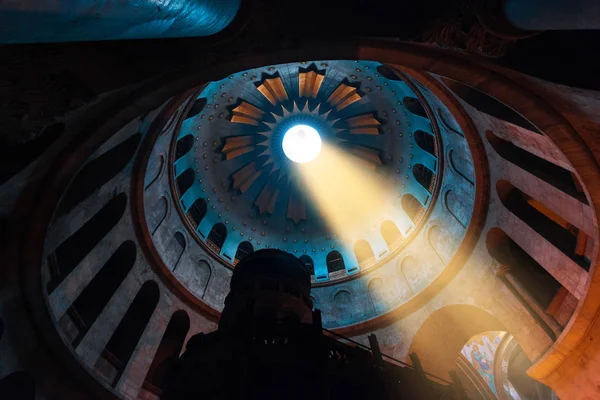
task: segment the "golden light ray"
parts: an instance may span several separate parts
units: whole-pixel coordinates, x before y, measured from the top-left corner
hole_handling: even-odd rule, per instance
[[[395,193],[393,185],[387,184],[380,175],[373,171],[372,165],[368,162],[325,143],[323,143],[321,152],[316,159],[308,163],[294,165],[295,175],[336,235],[344,240],[354,241],[363,237],[367,229],[373,228],[378,231],[382,221],[383,214],[391,209]],[[406,218],[403,214],[399,214],[397,218]]]

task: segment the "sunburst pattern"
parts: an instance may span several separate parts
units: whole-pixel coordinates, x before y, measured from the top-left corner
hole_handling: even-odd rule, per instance
[[[334,115],[350,105],[361,100],[363,96],[358,90],[359,84],[352,84],[346,79],[342,80],[325,101],[309,102],[301,98],[318,99],[325,76],[324,72],[313,66],[298,69],[298,98],[291,98],[279,74],[266,75],[255,86],[257,90],[271,105],[271,110],[266,110],[241,99],[230,110],[230,121],[235,124],[251,125],[257,128],[253,134],[227,137],[221,150],[226,160],[231,160],[255,151],[255,158],[232,175],[233,187],[244,194],[263,174],[270,177],[261,189],[254,202],[260,213],[273,213],[281,191],[281,186],[293,184],[286,176],[290,161],[282,156],[281,147],[282,135],[291,125],[302,122],[315,126],[324,138],[330,142],[342,145],[351,153],[367,161],[374,168],[382,163],[378,150],[361,145],[338,137],[338,133],[347,132],[353,135],[379,135],[381,124],[373,112],[344,118]],[[306,207],[306,200],[292,190],[288,196],[287,217],[296,223],[307,218]]]

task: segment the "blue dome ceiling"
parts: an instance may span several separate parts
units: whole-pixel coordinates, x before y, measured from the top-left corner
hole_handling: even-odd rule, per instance
[[[269,66],[240,72],[204,87],[176,136],[173,174],[177,182],[181,207],[196,227],[196,234],[223,262],[234,265],[239,245],[246,252],[262,248],[279,248],[298,256],[307,255],[314,259],[316,254],[337,251],[345,261],[345,272],[336,276],[351,275],[371,265],[358,265],[354,251],[357,240],[371,242],[376,234],[381,236],[381,226],[366,230],[361,237],[342,241],[330,228],[316,207],[290,173],[293,164],[284,154],[281,146],[284,133],[293,125],[304,124],[316,128],[324,141],[366,161],[371,169],[381,176],[397,194],[390,206],[396,212],[382,215],[381,222],[393,223],[400,233],[387,250],[389,254],[404,243],[415,229],[430,204],[438,170],[436,137],[426,113],[413,86],[403,80],[388,67],[376,62],[362,61],[314,61]],[[315,262],[314,269],[317,281],[328,281],[327,266]],[[215,224],[219,224],[217,237],[225,240],[213,246]]]

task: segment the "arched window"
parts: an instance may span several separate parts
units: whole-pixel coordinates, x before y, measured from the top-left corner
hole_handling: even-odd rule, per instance
[[[174,313],[171,318],[159,345],[145,379],[144,386],[150,385],[151,388],[162,388],[163,380],[167,372],[178,358],[181,352],[190,327],[190,321],[188,315],[185,311],[181,310]]]
[[[354,249],[355,255],[357,259],[359,264],[369,260],[374,259],[375,255],[370,245],[366,240],[360,240],[356,242]]]
[[[435,150],[435,138],[432,134],[425,132],[421,130],[416,130],[413,135],[415,141],[419,147],[433,156],[436,157]]]
[[[197,98],[187,114],[184,120],[187,120],[197,115],[204,109],[207,104],[207,99],[205,98],[199,98],[198,100]]]
[[[127,197],[123,192],[114,197],[79,229],[57,247],[48,257],[51,278],[47,285],[48,295],[52,292],[64,279],[84,258],[119,221],[124,213],[127,203]]]
[[[392,68],[386,65],[379,65],[376,70],[383,77],[389,80],[398,81],[403,81],[394,71]]]
[[[413,174],[415,178],[420,185],[431,193],[432,191],[431,187],[435,179],[435,175],[433,171],[421,164],[415,164],[413,168]]]
[[[576,179],[571,172],[531,153],[497,136],[491,131],[487,131],[486,136],[487,140],[498,154],[503,158],[551,185],[584,203],[588,204],[584,193],[578,190],[578,185],[574,179]]]
[[[81,341],[114,294],[134,265],[136,258],[136,244],[132,241],[128,240],[121,244],[91,281],[85,288],[62,317],[59,322],[63,332],[69,339],[73,347],[77,347]]]
[[[85,164],[72,181],[61,201],[57,211],[57,215],[62,215],[71,210],[75,206],[88,197],[97,189],[104,185],[114,177],[129,163],[138,147],[141,137],[141,133],[136,133],[111,149]]]
[[[401,200],[401,204],[403,209],[412,221],[412,222],[416,224],[417,218],[424,209],[423,205],[411,194],[404,194]]]
[[[41,135],[24,143],[18,143],[8,142],[4,140],[0,140],[0,158],[3,161],[0,166],[0,184],[4,183],[22,170],[36,159],[57,140],[64,130],[65,126],[63,123],[56,123],[45,128]]]
[[[484,113],[537,133],[542,134],[534,125],[517,112],[495,98],[475,88],[454,80],[442,78],[443,83],[456,95],[471,106]]]
[[[417,115],[421,117],[429,119],[429,118],[420,100],[414,97],[404,97],[403,99],[403,103],[407,110],[413,114]]]
[[[491,228],[486,237],[486,244],[489,253],[499,264],[510,267],[510,273],[535,300],[544,309],[548,308],[552,300],[562,285],[503,231],[498,228]]]
[[[589,271],[589,262],[581,256],[576,254],[578,228],[577,228],[538,201],[530,197],[514,186],[509,182],[505,180],[499,180],[496,184],[496,189],[499,197],[504,206],[511,212],[566,255],[585,269]]]
[[[326,259],[327,267],[329,273],[332,273],[338,271],[345,270],[345,264],[342,256],[339,252],[334,250],[334,251],[329,252]]]
[[[303,255],[299,257],[300,260],[303,264],[309,273],[310,275],[314,275],[314,263],[311,257],[307,255]]]
[[[194,139],[193,135],[189,134],[179,139],[176,144],[176,151],[175,158],[176,160],[182,157],[189,152],[192,148],[194,143]]]
[[[201,198],[197,198],[194,202],[188,211],[192,221],[195,223],[195,227],[199,226],[207,211],[207,204],[205,200]]]
[[[116,386],[134,351],[158,303],[160,291],[157,283],[153,281],[147,281],[141,288],[127,310],[103,351],[94,368],[112,387]]]
[[[176,182],[180,197],[181,195],[182,197],[193,184],[195,179],[195,173],[193,169],[189,168],[177,177]]]
[[[382,223],[381,228],[381,233],[386,243],[391,250],[394,244],[402,238],[402,235],[395,223],[391,221],[387,220]]]
[[[242,260],[250,254],[254,252],[254,251],[253,247],[251,243],[247,241],[244,241],[240,243],[236,252],[235,257],[234,263],[236,263]]]
[[[207,245],[216,252],[220,253],[222,247],[225,241],[227,233],[227,230],[224,224],[218,223],[214,225],[209,234],[206,241]]]

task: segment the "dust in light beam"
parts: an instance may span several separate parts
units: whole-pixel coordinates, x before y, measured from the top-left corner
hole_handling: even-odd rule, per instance
[[[323,142],[320,154],[313,161],[302,164],[294,164],[294,176],[306,190],[309,199],[313,201],[325,220],[338,237],[345,241],[353,242],[364,237],[365,232],[372,229],[379,231],[384,215],[391,213],[397,214],[395,220],[404,219],[405,226],[409,226],[411,222],[403,212],[393,212],[397,207],[398,200],[394,186],[386,182],[380,174],[376,173],[373,165],[345,151]]]

